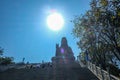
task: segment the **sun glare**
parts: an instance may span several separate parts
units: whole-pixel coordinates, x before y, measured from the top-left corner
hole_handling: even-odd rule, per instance
[[[51,13],[47,18],[47,24],[50,29],[54,31],[59,31],[61,28],[62,30],[62,28],[64,24],[64,20],[61,14],[54,12],[55,13]]]

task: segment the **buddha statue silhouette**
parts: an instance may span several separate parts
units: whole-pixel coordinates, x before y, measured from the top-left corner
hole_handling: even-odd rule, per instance
[[[61,45],[59,48],[59,44],[56,44],[56,53],[55,57],[52,57],[52,62],[55,63],[70,63],[75,61],[75,58],[72,50],[70,46],[69,48],[66,37],[63,37],[61,41]]]

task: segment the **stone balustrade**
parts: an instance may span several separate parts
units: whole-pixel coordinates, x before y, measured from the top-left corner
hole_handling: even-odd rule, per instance
[[[90,62],[88,62],[87,65],[88,69],[92,72],[95,74],[93,75],[95,75],[101,80],[120,80],[120,78],[117,77],[108,73],[107,71],[103,70],[99,67],[94,64],[93,64]]]

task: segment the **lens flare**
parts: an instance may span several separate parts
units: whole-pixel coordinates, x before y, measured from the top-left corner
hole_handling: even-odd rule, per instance
[[[61,52],[63,55],[64,51],[64,50],[65,49],[61,48]]]

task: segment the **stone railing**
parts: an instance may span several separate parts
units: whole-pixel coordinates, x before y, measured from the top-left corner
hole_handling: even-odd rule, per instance
[[[15,69],[25,68],[25,65],[12,64],[8,64],[10,65],[0,65],[0,72],[6,71],[6,70],[14,68]]]
[[[93,64],[89,62],[88,62],[87,66],[90,71],[94,73],[93,74],[97,76],[100,80],[120,80],[120,78],[114,76],[108,73],[107,71],[103,70],[99,67],[94,64]]]

